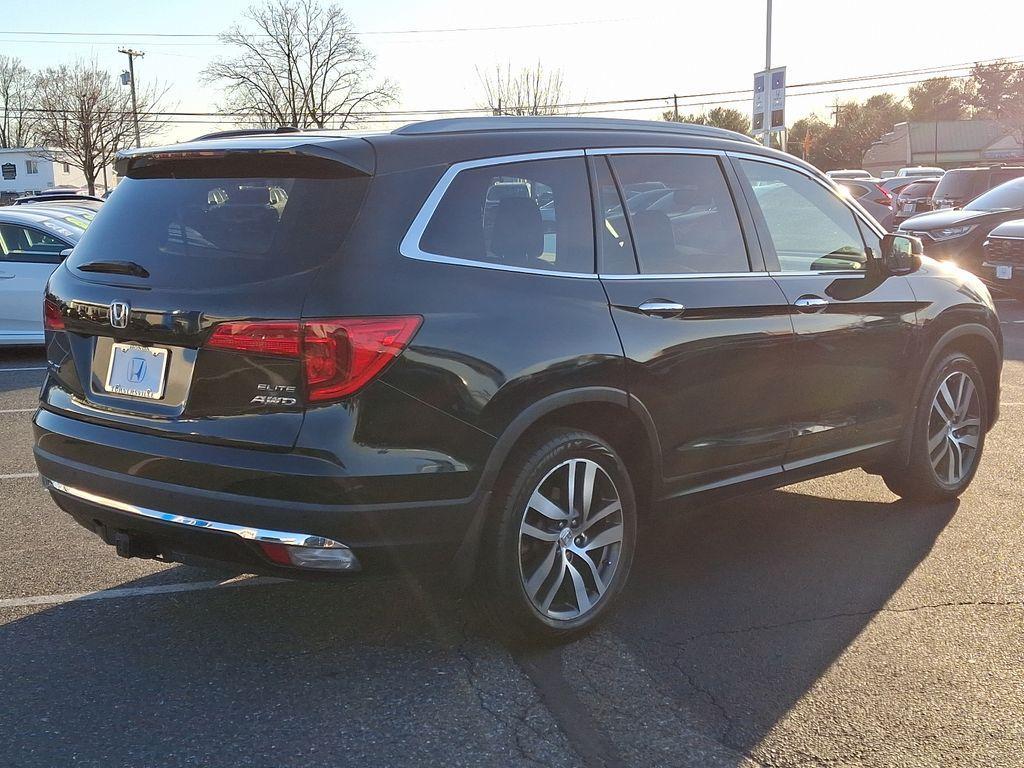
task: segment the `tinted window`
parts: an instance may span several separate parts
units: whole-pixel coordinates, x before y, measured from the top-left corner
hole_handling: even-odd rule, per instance
[[[1024,208],[1024,178],[1019,178],[1005,183],[981,195],[965,206],[967,210],[991,211]]]
[[[841,185],[847,189],[852,197],[856,199],[860,199],[869,193],[869,188],[863,185],[846,182]]]
[[[592,274],[594,267],[593,222],[589,188],[584,158],[575,157],[486,166],[462,171],[452,181],[431,218],[419,244],[423,251],[437,255],[514,267]]]
[[[753,161],[740,161],[739,165],[749,181],[768,230],[782,271],[804,271],[850,269],[862,269],[866,262],[864,244],[854,214],[839,198],[822,185],[800,172],[772,164]]]
[[[71,267],[97,260],[125,260],[137,262],[151,273],[147,286],[182,285],[182,281],[201,274],[206,285],[234,285],[279,277],[317,268],[336,253],[361,204],[368,180],[337,163],[230,157],[224,160],[182,160],[140,168],[119,183],[116,191],[101,208],[69,259]],[[282,175],[290,171],[310,176]]]
[[[631,237],[619,194],[605,158],[597,157],[594,162],[595,182],[597,190],[597,219],[596,226],[598,237],[600,272],[607,274],[637,274],[637,267]],[[627,190],[626,195],[630,197],[637,195],[641,190]]]
[[[943,175],[934,193],[936,198],[948,198],[969,199],[984,191],[987,187],[989,174],[988,170],[950,170]]]
[[[935,187],[935,182],[915,182],[903,188],[899,193],[901,197],[912,198],[929,197],[932,193]]]
[[[744,240],[732,199],[717,159],[711,156],[667,154],[663,155],[624,155],[611,157],[611,163],[620,185],[627,194],[626,206],[641,272],[651,274],[712,273],[750,271]],[[638,190],[630,197],[628,190]]]
[[[0,259],[7,261],[14,261],[55,264],[60,262],[60,252],[69,247],[66,243],[51,235],[33,228],[12,224],[0,224]]]

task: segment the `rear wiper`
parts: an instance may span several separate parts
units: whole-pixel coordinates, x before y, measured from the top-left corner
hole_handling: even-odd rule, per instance
[[[128,275],[143,278],[148,278],[151,274],[141,265],[132,261],[97,261],[89,262],[75,266],[79,271]]]

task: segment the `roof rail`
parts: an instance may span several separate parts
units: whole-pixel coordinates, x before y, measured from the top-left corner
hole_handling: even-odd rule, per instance
[[[301,130],[294,126],[279,126],[276,128],[256,129],[236,129],[209,133],[196,137],[190,141],[196,141],[247,136],[272,134],[295,133]]]
[[[524,117],[498,116],[448,118],[410,123],[392,131],[398,135],[425,135],[466,132],[554,130],[590,130],[656,132],[704,136],[756,143],[754,139],[743,134],[716,127],[677,122],[605,118],[550,116]]]

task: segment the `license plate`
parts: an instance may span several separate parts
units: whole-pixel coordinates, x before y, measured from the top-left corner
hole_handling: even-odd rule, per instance
[[[916,203],[905,203],[904,206],[904,210],[909,213],[915,212],[916,208]]]
[[[1008,265],[996,265],[996,276],[998,279],[1009,280],[1013,278],[1013,267]]]
[[[113,343],[111,350],[111,355],[104,389],[110,393],[128,397],[157,400],[163,397],[165,386],[165,378],[168,356],[167,349],[120,343]]]

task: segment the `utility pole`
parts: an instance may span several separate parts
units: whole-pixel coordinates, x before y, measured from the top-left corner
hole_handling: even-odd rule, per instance
[[[129,66],[128,77],[131,90],[131,94],[136,147],[141,147],[141,142],[135,82],[134,69],[134,58],[139,57],[144,57],[145,53],[127,48],[118,48],[119,52],[128,56],[129,62]]]
[[[674,121],[679,123],[678,95],[673,94],[673,105]]]
[[[771,46],[772,24],[772,0],[767,0],[766,35],[766,47],[765,72],[767,73],[771,68]],[[766,146],[770,146],[771,140],[771,132],[770,119],[771,111],[770,104],[766,106],[765,125],[765,129],[762,135],[762,143]],[[767,78],[771,76],[766,74]]]
[[[838,127],[842,106],[839,102],[837,98],[833,105],[832,114],[834,118],[835,126]]]

